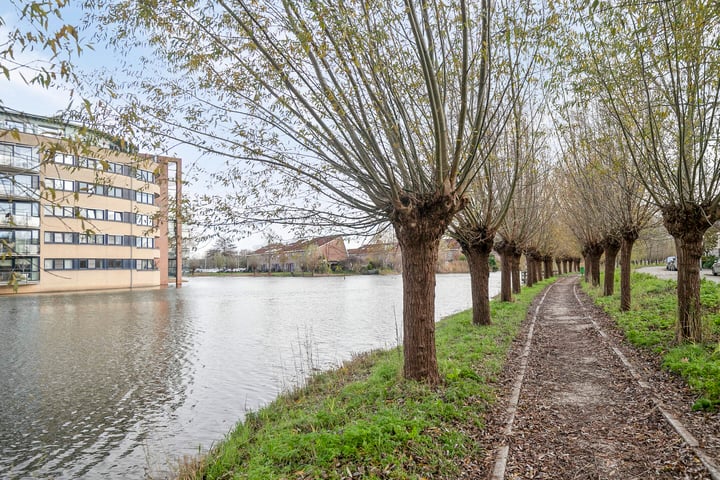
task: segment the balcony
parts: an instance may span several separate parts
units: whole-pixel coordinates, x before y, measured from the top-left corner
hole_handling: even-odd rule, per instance
[[[0,216],[0,227],[21,227],[40,228],[40,218],[27,215],[9,215],[4,216]]]
[[[22,185],[0,183],[0,198],[25,199],[35,200],[39,198],[40,194],[38,189],[32,189]]]
[[[16,271],[14,272],[2,271],[0,274],[0,284],[6,284],[14,277],[20,285],[32,283],[35,283],[39,281],[39,272],[20,272]]]
[[[40,246],[33,244],[26,244],[8,243],[0,242],[0,256],[6,255],[29,256],[38,256],[40,253]]]
[[[9,168],[20,170],[31,170],[39,168],[39,161],[35,158],[26,156],[10,155],[4,154],[0,154],[0,168],[4,167]]]

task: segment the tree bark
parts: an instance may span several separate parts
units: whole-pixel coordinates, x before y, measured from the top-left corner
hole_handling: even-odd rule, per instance
[[[621,248],[620,257],[621,280],[620,283],[620,294],[621,300],[620,305],[621,311],[629,311],[631,307],[631,262],[633,246],[639,235],[636,229],[630,229],[624,232]]]
[[[599,253],[593,253],[590,257],[590,261],[592,265],[591,272],[591,281],[592,285],[596,287],[600,285],[600,260],[602,255],[602,251]]]
[[[605,256],[605,273],[603,293],[604,296],[612,296],[614,293],[614,284],[615,266],[618,252],[621,246],[621,241],[616,237],[609,237],[604,240],[603,244]]]
[[[458,240],[467,259],[470,271],[473,312],[473,324],[478,325],[491,325],[489,293],[489,276],[490,272],[489,261],[489,255],[493,247],[494,232],[482,232],[478,232],[476,238],[470,241],[463,239]]]
[[[531,253],[527,251],[525,252],[527,269],[526,274],[526,286],[531,287],[535,284],[535,263]]]
[[[557,269],[557,273],[559,277],[561,275],[563,274],[562,267],[563,262],[562,259],[558,258],[556,258],[555,261]]]
[[[512,256],[506,252],[505,254],[501,254],[501,301],[506,302],[512,301],[512,277],[513,273],[512,264]]]
[[[677,282],[678,316],[676,324],[676,339],[677,343],[688,342],[703,342],[703,329],[700,299],[700,262],[703,251],[702,247],[704,234],[707,230],[718,218],[718,212],[706,207],[698,205],[688,205],[684,206],[668,206],[661,208],[665,227],[675,240],[677,255]]]
[[[598,286],[600,283],[600,261],[603,251],[602,243],[588,243],[583,248],[583,254],[585,258],[585,281],[590,283],[594,286]]]
[[[436,354],[435,337],[435,268],[437,263],[440,240],[452,218],[463,205],[462,200],[450,195],[437,193],[423,197],[404,197],[394,208],[391,219],[402,253],[403,303],[403,331],[404,377],[434,385],[440,384]]]
[[[521,285],[520,266],[521,252],[517,249],[512,255],[512,290],[515,295],[521,293],[522,286]]]
[[[546,256],[544,257],[543,257],[545,273],[544,274],[544,278],[551,278],[553,275],[553,258],[550,256]]]
[[[502,240],[496,243],[495,248],[501,257],[501,286],[500,297],[501,301],[506,302],[512,301],[512,286],[513,264],[513,253],[515,249],[514,245]]]
[[[586,283],[590,283],[592,266],[590,260],[589,254],[583,248],[583,260],[585,267],[584,276],[584,280]]]

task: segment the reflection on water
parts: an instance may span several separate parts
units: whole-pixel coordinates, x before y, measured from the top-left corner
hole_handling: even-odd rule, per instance
[[[193,366],[189,340],[191,333],[182,311],[184,300],[168,301],[173,291],[157,291],[12,297],[2,299],[2,337],[0,341],[0,387],[3,392],[0,414],[0,472],[23,473],[33,472],[34,476],[51,476],[78,477],[87,475],[96,464],[111,456],[124,457],[142,445],[147,431],[142,422],[175,409],[184,403],[188,381],[192,379]]]
[[[231,278],[194,278],[182,289],[7,297],[0,298],[0,477],[75,478],[143,478],[147,473],[166,471],[178,455],[197,453],[223,437],[246,412],[272,400],[281,389],[291,387],[313,368],[329,368],[361,351],[395,345],[402,330],[402,297],[400,276],[353,276],[308,278],[245,277]],[[437,318],[470,307],[469,278],[465,275],[438,275]],[[496,293],[499,279],[493,274],[491,281]]]

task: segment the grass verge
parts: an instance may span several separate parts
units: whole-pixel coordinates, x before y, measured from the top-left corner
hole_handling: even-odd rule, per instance
[[[491,302],[492,326],[477,327],[472,325],[470,310],[448,317],[437,324],[436,337],[437,353],[443,385],[435,389],[402,378],[402,351],[398,349],[363,354],[339,368],[313,377],[305,387],[281,396],[269,405],[248,415],[229,435],[195,466],[188,466],[181,473],[180,478],[226,479],[337,478],[456,478],[464,459],[483,455],[474,439],[484,426],[484,413],[496,397],[496,382],[504,364],[509,347],[517,334],[533,299],[550,281],[545,281],[523,291],[512,303]]]
[[[602,286],[595,288],[585,284],[584,289],[616,322],[630,342],[652,352],[660,358],[663,367],[681,376],[698,396],[693,409],[717,409],[720,403],[720,284],[705,280],[701,281],[701,302],[708,341],[703,344],[676,344],[674,338],[677,309],[677,283],[673,280],[663,280],[647,274],[633,273],[631,282],[632,288],[632,309],[627,312],[619,311],[619,275],[616,279],[615,295],[610,297],[602,297]]]

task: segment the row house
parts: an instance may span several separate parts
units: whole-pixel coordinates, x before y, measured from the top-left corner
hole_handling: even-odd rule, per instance
[[[247,255],[247,265],[249,270],[264,272],[314,272],[320,269],[334,269],[340,265],[344,265],[348,258],[348,253],[342,236],[333,235],[304,240],[299,240],[289,244],[274,243],[261,248]]]

